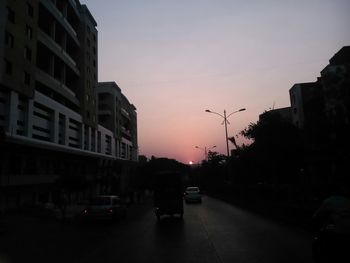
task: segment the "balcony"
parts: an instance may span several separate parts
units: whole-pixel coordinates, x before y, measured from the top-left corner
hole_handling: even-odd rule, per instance
[[[123,108],[121,108],[121,112],[122,116],[126,117],[129,121],[130,120],[130,116],[128,112]]]
[[[40,0],[40,2],[55,18],[63,27],[78,46],[80,47],[80,45],[79,41],[77,37],[77,33],[76,32],[65,17],[64,16],[56,7],[51,1],[44,0]]]
[[[98,114],[100,115],[111,116],[112,115],[112,111],[109,109],[101,109],[103,110],[98,110]]]
[[[68,0],[69,3],[72,9],[78,18],[80,19],[80,14],[77,8],[76,2],[73,0]]]
[[[0,177],[0,185],[5,186],[11,186],[26,185],[39,184],[43,184],[54,183],[58,176],[56,175],[42,175],[26,174],[24,175],[13,175]]]
[[[49,36],[45,33],[39,29],[38,30],[38,40],[41,42],[47,47],[57,56],[62,59],[65,64],[71,68],[74,73],[78,76],[80,76],[80,73],[77,67],[76,63],[63,48],[59,45]]]
[[[129,139],[131,138],[131,133],[129,129],[128,131],[125,127],[121,127],[122,135],[123,135],[127,136],[125,137]]]
[[[79,101],[76,97],[75,93],[62,83],[43,71],[37,68],[36,71],[36,80],[44,84],[70,101],[74,104],[79,107],[80,106],[80,102]]]
[[[109,106],[108,103],[103,102],[99,101],[98,110],[98,114],[100,115],[111,116],[113,114],[112,110]]]

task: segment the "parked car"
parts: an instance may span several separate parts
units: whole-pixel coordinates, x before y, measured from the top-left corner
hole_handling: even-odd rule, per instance
[[[101,195],[93,198],[89,201],[87,206],[83,210],[81,215],[83,219],[113,219],[125,217],[127,212],[126,204],[117,196],[111,195]]]
[[[184,194],[184,198],[187,204],[188,203],[193,202],[197,202],[201,203],[202,202],[202,198],[199,187],[195,187],[193,186],[191,187],[187,187]]]

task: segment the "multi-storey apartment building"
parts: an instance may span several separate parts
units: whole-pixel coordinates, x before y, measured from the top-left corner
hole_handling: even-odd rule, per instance
[[[115,131],[98,124],[96,91],[98,86],[98,39],[97,24],[87,7],[76,0],[33,0],[17,1],[5,0],[0,3],[0,133],[0,152],[1,156],[0,169],[0,187],[8,193],[0,202],[9,204],[14,202],[18,205],[24,202],[34,202],[50,198],[58,182],[67,182],[71,176],[78,189],[90,179],[96,181],[96,177],[114,174],[116,169],[113,160],[126,158],[117,152],[116,141],[121,142],[124,137],[116,137]],[[138,159],[135,154],[133,160]]]
[[[137,152],[138,148],[137,141],[137,115],[135,106],[129,102],[127,98],[122,93],[118,85],[114,82],[99,82],[97,91],[98,103],[98,115],[100,124],[113,132],[116,139],[115,143],[116,153],[119,158],[136,161],[137,159]]]

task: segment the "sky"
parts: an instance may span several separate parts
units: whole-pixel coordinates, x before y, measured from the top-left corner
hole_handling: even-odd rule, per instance
[[[225,109],[228,114],[242,108],[247,109],[229,116],[228,137],[238,135],[236,140],[239,145],[250,143],[239,135],[240,131],[258,120],[258,116],[266,110],[290,106],[289,89],[296,83],[316,81],[322,69],[329,63],[329,59],[343,46],[350,45],[350,1],[346,0],[176,0],[81,0],[81,4],[86,4],[98,24],[98,81],[115,81],[129,101],[137,107],[138,121],[138,137],[139,151],[141,155],[172,158],[184,163],[199,163],[204,157],[204,149],[216,146],[215,151],[226,155],[225,129],[220,116],[205,112],[206,108],[223,115]],[[235,147],[230,143],[230,149]]]

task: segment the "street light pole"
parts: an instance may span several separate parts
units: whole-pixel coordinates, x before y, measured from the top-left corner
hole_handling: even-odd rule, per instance
[[[195,148],[204,150],[205,159],[207,162],[208,160],[208,155],[207,148],[205,145],[204,149],[202,147],[196,146],[195,147]],[[214,148],[217,146],[215,145],[211,147],[210,146],[209,150]]]
[[[224,110],[224,120],[225,128],[226,140],[227,156],[228,157],[230,156],[229,151],[228,136],[227,127],[227,123],[226,110]]]
[[[225,138],[226,142],[227,156],[228,157],[230,156],[229,151],[228,136],[227,127],[227,123],[230,124],[228,120],[228,119],[232,114],[243,111],[247,110],[244,108],[242,108],[238,110],[233,112],[228,115],[226,115],[226,110],[224,110],[224,115],[212,111],[207,109],[206,112],[211,113],[218,115],[224,119],[223,124],[224,122],[225,128]]]

